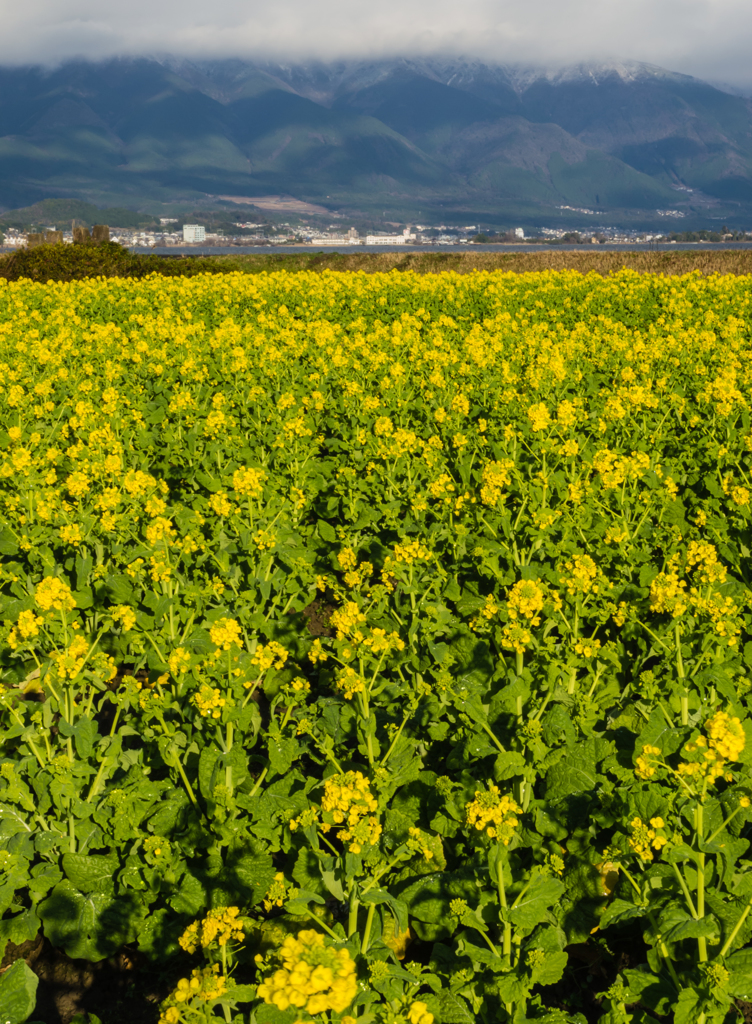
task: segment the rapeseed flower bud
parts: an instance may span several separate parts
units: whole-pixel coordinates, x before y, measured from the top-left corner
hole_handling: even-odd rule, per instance
[[[215,719],[220,718],[224,707],[232,705],[231,698],[223,696],[220,690],[212,687],[207,684],[202,684],[198,692],[194,693],[191,699],[203,717],[211,717]]]
[[[499,786],[493,785],[486,791],[476,791],[474,800],[466,804],[467,823],[479,831],[485,831],[489,838],[497,840],[506,846],[513,837],[519,822],[517,815],[522,813],[522,808],[509,796],[500,794]]]
[[[650,819],[649,825],[642,822],[639,817],[635,817],[630,824],[632,834],[628,840],[630,846],[644,862],[652,859],[652,850],[660,850],[668,843],[666,837],[658,833],[666,827],[662,818],[656,817]]]
[[[514,621],[520,618],[527,619],[530,625],[538,625],[540,621],[539,614],[543,607],[545,599],[545,590],[539,583],[533,580],[520,580],[510,589],[507,600],[507,609],[510,619]]]
[[[230,941],[242,941],[244,937],[243,923],[239,919],[239,907],[220,907],[210,910],[204,920],[194,922],[186,928],[179,940],[179,944],[190,954],[194,953],[199,945],[203,948],[209,947],[216,943],[220,947],[226,946]]]
[[[282,907],[285,901],[290,899],[294,899],[298,893],[298,889],[286,883],[283,872],[276,873],[263,902],[264,909],[268,912],[274,907]]]

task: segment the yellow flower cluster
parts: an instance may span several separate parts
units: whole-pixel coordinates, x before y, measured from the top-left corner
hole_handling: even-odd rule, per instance
[[[543,608],[545,600],[545,591],[542,585],[533,580],[520,580],[510,589],[507,600],[507,609],[510,619],[514,621],[521,617],[528,620],[528,625],[535,626],[540,623],[539,613]]]
[[[238,496],[245,497],[256,498],[260,496],[263,491],[263,483],[266,475],[264,471],[248,467],[244,467],[235,471],[233,475],[233,488]]]
[[[680,578],[677,572],[675,570],[659,574],[653,580],[650,587],[650,610],[660,614],[669,613],[675,618],[680,617],[688,608],[688,596],[686,592],[686,582]]]
[[[482,503],[494,507],[501,497],[504,490],[511,482],[511,473],[515,463],[511,460],[505,459],[487,464],[483,470],[482,483],[480,493]]]
[[[434,1015],[428,1012],[428,1008],[426,1003],[421,1001],[414,1001],[409,1008],[408,1013],[409,1024],[433,1024],[434,1019]]]
[[[727,575],[727,570],[718,560],[718,554],[714,545],[701,541],[690,541],[687,552],[686,560],[688,572],[693,570],[695,577],[703,584],[717,584],[725,582]]]
[[[136,615],[134,611],[131,607],[122,605],[112,607],[111,614],[114,621],[120,623],[124,632],[132,631],[136,623]]]
[[[365,692],[366,684],[364,679],[351,666],[348,666],[338,671],[335,680],[335,686],[343,695],[347,700],[351,700],[356,693]]]
[[[20,613],[15,626],[10,630],[8,642],[11,649],[16,649],[39,635],[39,628],[44,622],[43,618],[35,615],[33,611],[29,610],[25,610]]]
[[[519,654],[523,653],[532,640],[532,636],[528,629],[522,624],[516,622],[512,622],[504,625],[501,634],[501,641],[502,645],[505,649],[512,650]]]
[[[366,617],[356,602],[350,601],[345,601],[341,607],[332,612],[330,619],[330,623],[336,631],[337,639],[345,639],[353,633],[358,627],[366,622]]]
[[[652,850],[660,851],[668,842],[663,832],[665,825],[662,817],[655,817],[651,819],[649,825],[642,822],[639,817],[635,817],[630,824],[632,834],[628,840],[630,846],[643,861],[652,860]]]
[[[275,641],[269,641],[266,645],[262,644],[258,644],[250,663],[256,667],[261,675],[272,668],[278,670],[282,668],[288,659],[288,652],[283,646]],[[248,682],[244,684],[247,688],[252,684]]]
[[[411,565],[418,561],[424,561],[429,560],[432,556],[432,552],[417,539],[401,544],[395,544],[393,550],[393,554],[385,559],[385,568],[389,568],[400,564]]]
[[[636,759],[635,775],[642,780],[648,780],[656,774],[655,758],[661,754],[660,748],[647,744],[642,747],[642,753]]]
[[[88,639],[82,635],[77,635],[63,652],[54,654],[53,658],[57,675],[62,679],[68,678],[73,679],[78,675],[84,666],[90,645]]]
[[[285,878],[283,873],[280,872],[275,874],[274,878],[266,895],[263,901],[263,907],[267,912],[276,907],[282,907],[286,900],[294,899],[298,893],[298,889],[286,883]]]
[[[562,568],[562,585],[571,597],[581,596],[598,592],[598,567],[592,558],[588,555],[574,555],[571,560],[565,562]]]
[[[220,649],[228,652],[232,646],[241,646],[242,634],[240,625],[237,620],[230,618],[222,617],[210,627],[210,637],[213,643]]]
[[[739,718],[730,716],[727,712],[719,710],[705,723],[711,749],[715,750],[720,757],[730,761],[738,761],[745,746],[746,738],[743,726]]]
[[[184,647],[178,647],[168,656],[168,666],[172,675],[176,678],[184,673],[190,664],[190,654]]]
[[[230,698],[223,696],[221,692],[218,688],[213,688],[208,684],[204,683],[197,692],[193,694],[191,699],[203,717],[211,717],[218,720],[221,716],[223,707],[228,706]]]
[[[545,430],[550,424],[550,412],[544,403],[538,403],[529,407],[527,411],[527,417],[530,422],[532,431],[535,433]]]
[[[327,833],[334,825],[340,828],[339,836],[348,846],[350,853],[361,854],[363,846],[377,844],[383,829],[375,814],[378,810],[378,802],[371,792],[370,781],[360,772],[350,771],[331,776],[325,780],[321,808],[323,819],[320,825],[322,831]],[[298,818],[290,821],[289,826],[293,831],[300,826],[305,827],[316,820],[316,812],[306,812]]]
[[[192,955],[198,947],[207,948],[215,944],[220,947],[226,946],[230,941],[242,941],[244,937],[244,931],[242,922],[239,918],[240,911],[238,907],[220,907],[210,910],[204,920],[192,922],[185,930],[179,939],[179,943],[182,948]]]
[[[513,837],[520,820],[515,816],[522,813],[521,807],[509,796],[500,794],[499,786],[491,785],[488,791],[476,791],[474,800],[466,805],[467,824],[479,831],[485,831],[490,838],[498,840],[506,846]]]
[[[351,1003],[358,991],[355,965],[347,949],[336,949],[326,944],[322,935],[314,930],[302,930],[297,937],[289,936],[285,939],[280,950],[280,956],[283,966],[258,987],[258,996],[283,1011],[289,1008],[304,1009],[312,1016],[331,1011],[342,1013]]]
[[[739,718],[732,716],[719,709],[706,723],[707,739],[701,735],[683,747],[683,755],[689,759],[681,762],[677,769],[678,773],[685,777],[707,778],[708,783],[713,784],[718,778],[728,775],[726,761],[737,762],[745,746],[746,738],[743,726]]]
[[[207,1003],[220,998],[228,991],[228,977],[219,974],[219,968],[217,964],[201,969],[194,969],[190,978],[184,978],[179,981],[176,988],[168,999],[162,1004],[159,1024],[177,1024],[181,1017],[180,1006],[196,1001]]]
[[[76,602],[67,583],[58,577],[46,577],[36,586],[35,599],[38,606],[45,611],[69,611],[76,607]]]

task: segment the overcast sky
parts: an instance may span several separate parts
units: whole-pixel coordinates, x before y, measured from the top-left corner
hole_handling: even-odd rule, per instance
[[[593,59],[636,59],[712,80],[752,89],[752,0],[379,0],[367,4],[353,0],[125,0],[0,0],[0,64],[51,63],[75,57],[99,58],[123,54],[173,53],[190,56],[231,56],[293,60],[461,53],[493,60],[551,65]]]

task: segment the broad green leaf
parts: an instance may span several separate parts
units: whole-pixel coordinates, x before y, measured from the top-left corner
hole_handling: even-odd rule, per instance
[[[633,904],[621,899],[616,898],[607,905],[604,909],[600,919],[600,925],[601,929],[607,929],[611,924],[620,923],[627,920],[643,917],[647,912],[647,908]]]
[[[54,946],[61,948],[72,958],[89,960],[96,962],[112,955],[123,944],[135,938],[139,922],[143,914],[142,908],[135,898],[116,898],[108,893],[81,893],[65,879],[53,889],[50,895],[38,908],[38,913],[43,923],[45,935]]]
[[[36,995],[38,983],[38,978],[23,959],[18,959],[0,975],[0,1019],[5,1024],[24,1024],[32,1013],[36,1004]]]
[[[275,868],[271,857],[267,854],[260,854],[255,856],[244,856],[236,861],[230,859],[225,869],[225,875],[233,882],[237,879],[239,892],[242,893],[243,902],[250,906],[254,906],[262,900],[268,891],[274,878]]]
[[[663,939],[667,942],[675,942],[683,939],[705,937],[715,941],[719,935],[719,924],[713,916],[706,916],[700,920],[696,920],[681,906],[672,903],[660,914],[659,925]]]
[[[79,890],[84,893],[89,893],[93,892],[102,893],[114,892],[114,876],[119,866],[119,861],[116,855],[90,855],[67,853],[62,858],[63,871],[70,882]]]
[[[516,905],[511,906],[508,911],[508,920],[513,924],[514,928],[529,932],[537,925],[547,920],[549,916],[549,910],[559,899],[565,890],[565,886],[560,880],[548,875],[538,875],[533,880],[526,891],[515,901]]]
[[[546,776],[546,800],[556,801],[568,796],[594,791],[596,784],[596,741],[591,739],[577,745],[556,764],[550,768]]]

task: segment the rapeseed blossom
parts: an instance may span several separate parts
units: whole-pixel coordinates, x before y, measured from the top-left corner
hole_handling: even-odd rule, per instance
[[[233,941],[242,941],[244,937],[244,931],[242,922],[239,918],[240,912],[238,907],[220,907],[208,911],[207,916],[203,920],[194,922],[186,928],[179,940],[180,946],[190,954],[194,953],[198,947],[207,948],[215,944],[222,947]]]
[[[76,607],[76,602],[67,583],[59,577],[46,577],[36,586],[35,601],[43,611],[70,611]]]
[[[358,991],[355,965],[347,949],[336,949],[326,943],[323,936],[314,929],[300,931],[296,937],[287,936],[278,953],[283,965],[258,987],[259,998],[283,1011],[289,1008],[304,1009],[312,1016],[330,1011],[341,1013],[350,1005]]]
[[[467,824],[479,831],[484,831],[489,838],[497,840],[507,847],[519,824],[518,816],[523,810],[511,796],[501,794],[498,786],[492,784],[487,791],[476,791],[474,799],[466,805]]]

